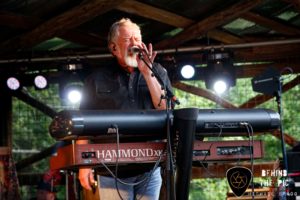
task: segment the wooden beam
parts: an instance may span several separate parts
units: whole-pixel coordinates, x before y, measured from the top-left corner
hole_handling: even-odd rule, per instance
[[[25,30],[29,30],[37,26],[42,23],[42,20],[38,19],[38,18],[21,15],[9,12],[0,12],[0,25],[11,27],[17,29]],[[100,38],[99,36],[86,33],[83,32],[76,29],[71,29],[61,35],[57,36],[68,41],[79,44],[89,46],[102,46],[106,44],[106,38]]]
[[[238,17],[245,12],[255,7],[263,1],[261,0],[246,0],[235,4],[229,8],[213,15],[204,19],[193,25],[185,29],[184,30],[173,37],[162,41],[154,46],[158,49],[162,49],[177,46],[192,39],[196,38],[219,26],[228,22]]]
[[[56,153],[57,148],[65,145],[70,144],[70,142],[60,141],[56,143],[47,148],[46,148],[39,153],[35,154],[17,162],[16,165],[16,170],[19,171],[33,164],[34,163],[46,158]]]
[[[93,34],[86,33],[82,31],[76,29],[72,29],[72,30],[66,32],[61,35],[59,35],[57,36],[68,41],[70,41],[77,44],[85,45],[91,47],[97,47],[106,46],[107,42],[106,41],[106,37],[105,39],[97,35]]]
[[[259,95],[258,95],[250,99],[246,102],[240,105],[239,108],[254,108],[263,103],[264,103],[269,100],[273,98],[275,96],[270,95],[266,95],[263,94]],[[298,85],[299,85],[300,81],[300,76],[297,76],[297,77],[289,82],[282,86],[282,91],[283,93]]]
[[[284,0],[284,1],[293,5],[298,11],[300,14],[300,1],[298,0]]]
[[[216,29],[215,29],[207,32],[207,36],[211,38],[224,43],[225,44],[236,44],[245,43],[245,40],[241,38],[236,36],[223,31],[220,31]]]
[[[209,164],[207,168],[201,167],[193,167],[192,170],[192,179],[207,178],[225,178],[227,170],[237,165],[236,163],[212,163],[214,164]],[[254,163],[254,173],[252,172],[255,178],[256,177],[261,177],[262,175],[262,170],[273,170],[273,166],[275,165],[275,162],[265,162],[263,163]],[[247,162],[245,163],[243,162],[238,165],[240,166],[246,167],[250,169],[251,169],[251,163]]]
[[[16,29],[21,29],[26,30],[31,29],[35,27],[40,23],[42,22],[42,21],[36,18],[27,16],[20,15],[13,13],[5,11],[0,11],[0,25]]]
[[[292,147],[296,146],[298,143],[299,145],[299,143],[296,138],[293,137],[286,133],[284,133],[284,139],[285,143],[291,146]],[[279,130],[274,130],[276,131],[271,132],[271,134],[280,140],[281,140],[281,134]]]
[[[58,16],[51,19],[29,32],[22,35],[22,36],[9,40],[5,42],[0,45],[0,49],[3,51],[15,51],[19,49],[28,48],[53,37],[60,35],[66,32],[71,29],[76,27],[88,21],[101,14],[105,13],[110,10],[114,8],[124,0],[117,0],[113,1],[105,0],[92,0],[90,1],[85,1],[85,3],[78,6]]]
[[[277,60],[291,58],[298,58],[300,53],[300,45],[298,44],[281,44],[283,45],[278,45],[260,46],[249,48],[241,48],[237,51],[234,51],[234,55],[235,59],[239,59],[245,61],[264,61]]]
[[[28,185],[33,186],[37,186],[39,182],[43,179],[44,174],[40,173],[19,173],[17,174],[18,176],[18,181],[20,186]]]
[[[189,26],[194,23],[194,21],[190,19],[180,16],[175,14],[149,5],[133,0],[127,0],[115,7],[119,10],[129,13],[141,16],[146,18],[151,19],[167,24],[171,25],[175,27],[185,28],[185,27]]]
[[[255,13],[251,12],[247,12],[243,14],[242,13],[241,17],[247,20],[255,23],[275,31],[286,35],[298,35],[300,34],[300,30],[296,28],[289,26],[267,18]]]
[[[56,144],[53,145],[45,149],[39,153],[37,154],[35,154],[17,162],[16,165],[16,170],[19,171],[33,164],[34,163],[46,158],[50,156],[56,152]]]
[[[172,84],[173,87],[189,93],[203,97],[208,99],[219,104],[220,105],[225,108],[237,108],[237,107],[228,101],[218,96],[207,90],[193,86],[185,84],[186,83],[179,82],[175,82],[177,83]]]
[[[140,16],[150,19],[151,19],[176,27],[181,28],[185,28],[192,25],[193,24],[197,22],[195,21],[175,14],[146,4],[137,1],[131,0],[127,0],[120,4],[117,8],[117,9],[122,11]],[[213,30],[208,33],[208,36],[214,39],[222,42],[226,44],[229,43],[241,43],[245,41],[238,37],[228,33],[217,30]]]
[[[28,93],[23,90],[21,91],[19,91],[11,93],[11,94],[19,99],[44,113],[46,115],[52,118],[56,116],[57,114],[57,112],[47,105],[37,100]]]
[[[279,71],[281,71],[285,69],[288,66],[292,69],[294,74],[300,73],[300,60],[293,60],[289,61],[280,61],[275,63],[269,62],[271,63],[261,64],[252,64],[241,66],[237,66],[236,69],[236,74],[237,78],[252,78],[262,73],[269,67],[271,67]],[[289,74],[292,72],[286,71],[282,73],[285,74]]]

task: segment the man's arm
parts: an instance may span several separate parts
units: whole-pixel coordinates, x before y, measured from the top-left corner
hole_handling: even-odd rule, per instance
[[[80,168],[78,177],[82,187],[88,190],[92,190],[92,189],[91,185],[95,185],[93,184],[95,183],[93,170],[90,168]],[[87,144],[90,142],[87,140],[78,140],[77,139],[76,144]]]
[[[156,109],[161,110],[166,109],[166,99],[162,99],[162,96],[163,98],[165,94],[160,84],[155,77],[150,74],[152,73],[144,75],[143,75],[149,89],[152,101],[155,108]]]
[[[138,67],[144,78],[150,92],[152,102],[155,108],[156,109],[161,110],[166,109],[166,99],[162,99],[163,96],[165,96],[165,93],[161,86],[156,77],[152,76],[152,72],[150,68],[148,67],[153,68],[152,64],[157,54],[157,52],[153,51],[152,48],[152,44],[149,44],[148,49],[145,44],[142,44],[141,48],[145,49],[144,55],[144,60],[140,59],[140,58],[137,54]]]

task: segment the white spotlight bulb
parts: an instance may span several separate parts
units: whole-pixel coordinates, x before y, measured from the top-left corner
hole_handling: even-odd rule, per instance
[[[218,94],[222,94],[227,90],[227,86],[226,82],[222,80],[219,80],[215,82],[213,86],[214,91]]]
[[[46,88],[47,84],[47,80],[44,76],[40,75],[39,75],[35,77],[34,82],[35,86],[40,89],[42,89]]]
[[[16,90],[20,88],[20,83],[18,79],[14,77],[9,77],[7,80],[7,84],[8,88],[12,90]]]
[[[193,77],[195,73],[195,70],[193,66],[189,65],[186,65],[182,67],[181,72],[182,77],[186,79],[189,79]]]
[[[79,103],[81,100],[82,95],[80,91],[78,90],[72,90],[68,92],[68,96],[67,96],[69,101],[73,104]]]

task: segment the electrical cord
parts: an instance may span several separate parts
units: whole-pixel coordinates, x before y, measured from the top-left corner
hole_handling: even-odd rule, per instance
[[[204,162],[206,159],[208,155],[209,154],[206,154],[203,159],[198,161],[200,164],[202,166],[209,176],[213,177],[215,175],[213,174],[205,167]],[[223,127],[221,125],[215,124],[216,127],[219,128],[219,132],[217,138],[218,139],[220,138],[223,132]],[[211,151],[211,150],[213,143],[211,143],[209,147],[209,151]]]
[[[249,141],[250,160],[251,166],[252,177],[251,182],[251,187],[252,191],[251,194],[252,200],[254,200],[255,196],[254,195],[254,165],[253,152],[254,140],[253,133],[253,129],[252,125],[246,122],[241,122],[240,125],[244,126],[247,130]]]
[[[166,104],[167,122],[167,170],[172,173],[173,178],[174,176],[174,169],[173,171],[174,165],[174,159],[172,153],[171,139],[169,127],[170,127],[169,107],[169,102],[171,106],[172,101],[173,99],[174,103],[179,104],[179,101],[175,99],[170,89],[166,86],[154,67],[153,68],[153,63],[150,58],[147,52],[145,51],[144,51],[147,58],[150,63],[150,66],[149,63],[145,61],[143,53],[141,51],[138,55],[139,57],[146,65],[151,71],[152,72],[151,76],[154,76],[159,83],[161,87],[162,91],[163,89],[165,94],[161,95],[160,101],[157,106],[160,106],[163,99],[166,99]],[[175,189],[175,184],[172,184],[172,190],[171,196],[172,194],[172,200],[176,200],[176,196],[174,194],[173,196],[173,191],[177,191]],[[169,176],[168,172],[166,176]]]
[[[112,128],[116,129],[116,130],[117,148],[115,167],[115,173],[113,173],[105,163],[101,160],[98,161],[105,167],[105,168],[109,173],[115,180],[115,184],[117,191],[118,194],[121,200],[123,200],[122,196],[120,193],[118,186],[118,182],[124,185],[135,186],[140,184],[144,182],[146,182],[144,189],[145,191],[146,189],[154,171],[158,168],[158,166],[161,161],[163,154],[164,156],[165,150],[161,153],[159,159],[156,161],[154,166],[149,175],[142,180],[134,183],[125,182],[118,178],[118,174],[119,156],[119,143],[120,145],[119,138],[119,130],[117,125],[113,123]],[[144,196],[142,196],[138,199],[140,199]],[[97,169],[98,167],[94,168]]]

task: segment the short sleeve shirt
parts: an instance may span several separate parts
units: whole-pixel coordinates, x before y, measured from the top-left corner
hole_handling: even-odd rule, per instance
[[[79,109],[111,109],[128,110],[133,109],[155,109],[151,99],[150,92],[148,88],[145,80],[143,76],[137,68],[131,73],[127,72],[120,67],[116,61],[115,63],[106,67],[100,68],[87,77],[84,85],[82,102]],[[171,85],[167,75],[167,71],[158,63],[154,63],[153,67],[164,84],[164,86],[171,89]]]

